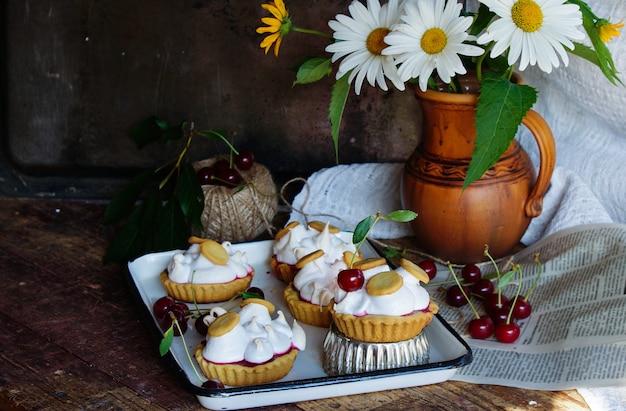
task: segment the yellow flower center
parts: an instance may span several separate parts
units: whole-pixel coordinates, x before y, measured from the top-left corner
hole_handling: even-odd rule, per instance
[[[384,41],[385,36],[391,31],[387,28],[381,27],[374,30],[369,34],[366,40],[366,47],[369,52],[374,55],[381,55],[383,50],[388,46]]]
[[[511,15],[514,24],[525,32],[534,32],[541,28],[543,21],[543,13],[541,7],[533,0],[519,0],[512,6]]]
[[[427,30],[422,37],[420,43],[422,50],[428,54],[432,54],[431,55],[439,53],[444,49],[447,43],[447,35],[442,29],[434,27]]]

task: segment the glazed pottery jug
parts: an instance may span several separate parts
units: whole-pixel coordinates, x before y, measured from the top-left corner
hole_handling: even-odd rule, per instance
[[[540,115],[531,109],[522,122],[532,133],[538,145],[541,163],[537,175],[528,155],[515,139],[495,166],[489,169],[481,179],[474,182],[463,190],[463,185],[474,147],[476,133],[474,120],[478,94],[455,94],[430,90],[423,92],[416,88],[416,96],[422,109],[423,119],[423,133],[421,142],[405,164],[401,185],[401,198],[403,207],[417,212],[418,216],[411,224],[419,248],[436,258],[456,264],[476,263],[488,259],[484,254],[484,246],[488,245],[490,255],[497,259],[510,254],[518,245],[531,220],[541,214],[543,197],[549,186],[555,162],[555,145],[550,128]]]

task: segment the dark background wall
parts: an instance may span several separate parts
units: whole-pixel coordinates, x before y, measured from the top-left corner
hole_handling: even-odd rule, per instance
[[[136,169],[158,165],[179,151],[180,147],[148,147],[138,151],[128,134],[131,126],[149,115],[156,115],[173,124],[189,119],[199,128],[224,129],[235,135],[235,146],[253,150],[258,160],[269,168],[279,183],[295,176],[304,176],[335,163],[327,113],[332,77],[316,84],[292,87],[295,73],[289,69],[308,55],[324,54],[325,39],[291,32],[285,39],[278,59],[258,47],[263,37],[255,32],[266,12],[259,7],[263,0],[109,0],[9,0],[2,3],[3,21],[1,135],[0,196],[109,197]],[[403,161],[417,143],[420,118],[419,110],[411,92],[384,92],[365,85],[360,96],[350,95],[341,134],[339,163]],[[286,2],[295,25],[330,32],[326,22],[338,13],[347,13],[347,1],[317,0],[293,0]],[[202,142],[193,146],[193,158],[201,159],[225,148]]]

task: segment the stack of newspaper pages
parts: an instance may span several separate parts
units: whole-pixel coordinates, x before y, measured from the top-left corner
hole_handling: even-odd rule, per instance
[[[595,224],[567,229],[552,235],[513,255],[511,260],[521,265],[523,274],[520,295],[525,295],[540,271],[534,259],[537,252],[542,271],[538,283],[529,300],[532,305],[532,315],[519,323],[522,332],[518,340],[511,344],[498,343],[494,338],[483,340],[468,338],[468,322],[475,317],[469,306],[454,308],[442,303],[440,313],[471,346],[474,354],[473,363],[459,370],[454,379],[474,383],[496,384],[530,389],[559,390],[614,386],[626,386],[626,225],[614,224]],[[434,287],[431,291],[434,299],[445,301],[444,287]],[[503,291],[508,297],[516,295],[516,284],[508,284]],[[493,265],[489,263],[481,265],[483,273],[495,272]],[[440,270],[434,282],[445,280],[445,270]],[[480,299],[472,297],[475,307],[482,309]],[[503,267],[508,261],[500,261]]]

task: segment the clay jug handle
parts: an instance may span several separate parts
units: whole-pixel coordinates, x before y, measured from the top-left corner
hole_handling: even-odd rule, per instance
[[[530,219],[538,216],[542,213],[543,198],[549,187],[556,160],[556,149],[553,135],[550,128],[546,122],[538,113],[531,109],[522,122],[530,131],[533,135],[538,145],[540,157],[540,166],[539,171],[535,185],[528,198],[525,205],[525,213]]]

